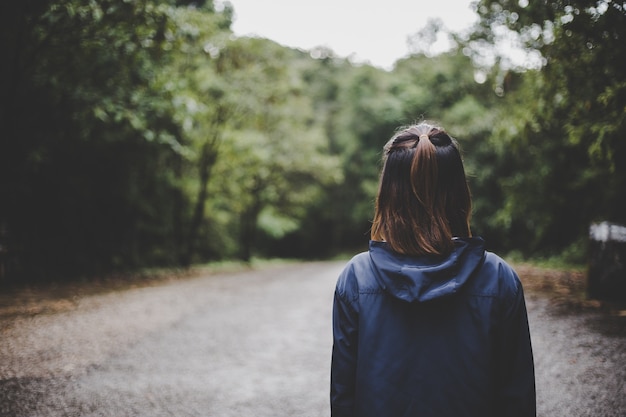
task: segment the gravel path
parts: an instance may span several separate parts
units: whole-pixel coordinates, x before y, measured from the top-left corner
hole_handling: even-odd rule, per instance
[[[11,305],[0,306],[0,416],[156,416],[275,417],[279,416],[328,417],[328,388],[331,340],[330,317],[334,283],[345,262],[320,262],[267,267],[254,271],[218,274],[163,282],[159,285],[71,299],[49,313],[2,315]],[[547,297],[529,293],[527,300],[536,361],[539,417],[626,417],[626,330],[622,319],[584,310],[574,313],[555,308]]]

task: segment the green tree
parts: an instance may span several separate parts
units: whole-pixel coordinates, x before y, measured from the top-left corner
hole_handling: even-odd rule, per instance
[[[10,262],[13,271],[47,276],[56,273],[83,273],[122,267],[173,262],[172,221],[174,206],[172,195],[179,186],[169,170],[178,164],[185,149],[184,127],[176,118],[172,87],[158,75],[178,57],[178,50],[188,44],[180,14],[183,10],[168,2],[124,2],[112,1],[90,2],[60,0],[44,2],[9,2],[2,7],[15,13],[2,13],[3,21],[8,17],[16,22],[7,24],[3,42],[13,54],[10,63],[3,67],[3,85],[0,156],[1,183],[0,222],[7,231]],[[229,25],[228,16],[214,14],[208,1],[200,12],[217,20],[207,30],[222,30]]]
[[[298,54],[265,39],[244,38],[230,42],[224,53],[224,63],[227,67],[229,92],[237,108],[230,122],[224,145],[224,156],[218,163],[221,177],[229,180],[218,185],[220,191],[215,193],[215,198],[231,200],[226,205],[230,212],[237,215],[238,256],[245,261],[249,260],[258,246],[259,231],[266,242],[274,241],[299,228],[307,207],[319,197],[323,186],[335,182],[340,174],[334,157],[330,155],[320,126],[313,123],[313,114],[309,97],[303,93],[303,85],[297,66],[292,65]]]
[[[475,34],[493,42],[500,28],[505,27],[515,32],[526,48],[540,52],[545,65],[538,71],[528,70],[520,77],[512,74],[501,78],[500,90],[506,95],[500,116],[500,123],[492,139],[495,146],[500,144],[501,158],[510,161],[509,171],[501,180],[505,201],[498,218],[527,253],[559,252],[570,246],[577,248],[579,259],[590,221],[598,220],[626,221],[626,141],[625,109],[626,105],[626,14],[623,4],[606,1],[553,1],[545,2],[481,1],[478,6],[482,29]],[[526,239],[519,236],[533,236]]]

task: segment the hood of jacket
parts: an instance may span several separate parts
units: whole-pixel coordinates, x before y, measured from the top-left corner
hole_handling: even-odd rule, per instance
[[[484,241],[480,238],[454,238],[454,250],[447,256],[439,258],[428,257],[412,257],[399,254],[391,250],[386,242],[370,241],[369,250],[370,257],[376,273],[375,277],[379,284],[389,293],[399,299],[409,302],[423,302],[448,296],[457,293],[467,282],[472,275],[482,264],[485,252]]]

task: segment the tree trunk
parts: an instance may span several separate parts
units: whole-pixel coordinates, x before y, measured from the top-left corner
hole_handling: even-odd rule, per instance
[[[208,185],[211,175],[211,171],[216,160],[218,152],[212,141],[204,144],[201,151],[199,166],[200,185],[187,237],[187,241],[186,250],[183,256],[183,265],[187,266],[191,264],[196,251],[198,235],[204,216],[204,212],[208,195]]]
[[[252,252],[256,238],[257,224],[259,215],[262,207],[261,196],[260,196],[262,188],[261,182],[257,176],[254,181],[254,185],[250,193],[252,197],[252,202],[241,215],[239,243],[240,251],[240,259],[245,262],[250,262],[252,256]]]
[[[199,161],[199,172],[200,186],[198,191],[198,195],[191,220],[187,240],[186,251],[183,256],[183,265],[187,266],[191,264],[196,251],[197,245],[198,234],[204,218],[204,212],[208,195],[208,186],[212,169],[218,157],[218,150],[221,138],[221,129],[226,119],[227,109],[222,105],[218,105],[212,125],[213,136],[204,143],[201,149]]]

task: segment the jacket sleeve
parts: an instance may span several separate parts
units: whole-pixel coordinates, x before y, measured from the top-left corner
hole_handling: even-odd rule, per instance
[[[330,393],[331,417],[344,417],[353,416],[354,408],[357,353],[358,314],[355,299],[358,295],[358,289],[356,289],[356,280],[349,266],[340,276],[335,290],[333,306],[332,324],[333,328],[333,342],[331,366],[331,385]]]
[[[497,399],[498,415],[505,417],[536,417],[536,399],[534,365],[533,355],[526,307],[522,285],[518,277],[510,267],[505,269],[506,277],[512,288],[503,307],[503,312],[496,337],[496,351]]]

